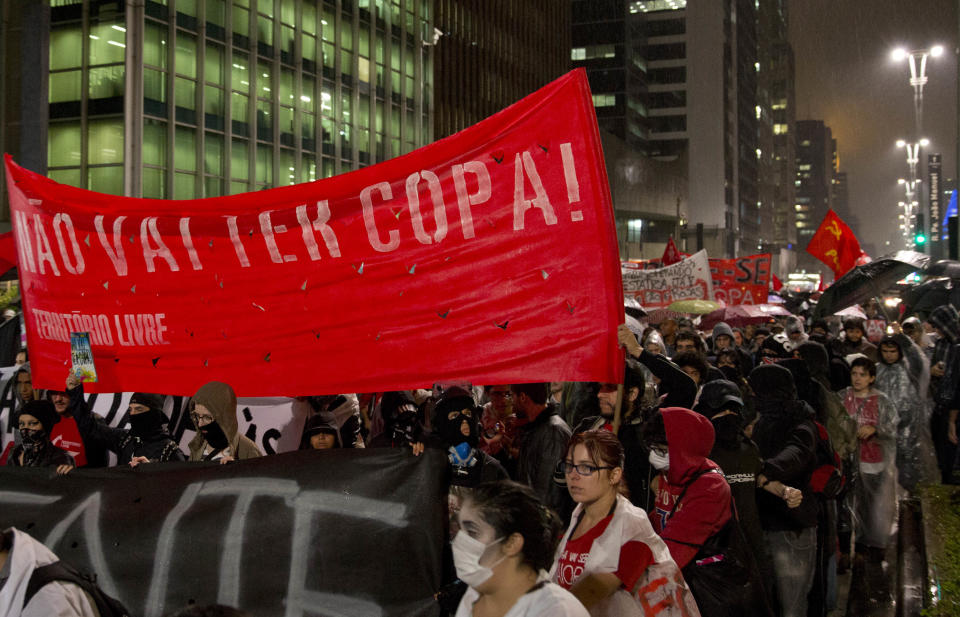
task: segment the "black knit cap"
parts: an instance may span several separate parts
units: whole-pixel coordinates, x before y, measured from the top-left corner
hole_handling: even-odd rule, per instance
[[[138,404],[143,405],[152,410],[157,410],[162,412],[163,404],[162,396],[158,394],[137,392],[131,396],[129,404]]]
[[[741,392],[737,385],[731,381],[725,380],[713,380],[704,384],[699,395],[698,402],[693,410],[708,417],[714,414],[727,409],[738,412],[742,411],[743,403]]]
[[[18,424],[20,415],[26,414],[37,418],[41,423],[45,431],[49,434],[53,427],[60,419],[55,407],[52,402],[45,400],[33,400],[23,405],[15,414],[14,422]]]
[[[797,400],[797,391],[793,376],[788,369],[776,364],[763,364],[752,370],[747,381],[757,397],[762,400]]]

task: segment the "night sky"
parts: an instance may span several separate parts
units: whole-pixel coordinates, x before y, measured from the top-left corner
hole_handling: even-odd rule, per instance
[[[928,59],[927,74],[930,79],[924,88],[923,133],[931,142],[925,153],[943,153],[943,179],[956,178],[957,101],[956,92],[957,2],[944,0],[789,0],[789,34],[796,58],[796,120],[822,119],[830,126],[838,143],[840,169],[848,173],[850,203],[860,222],[854,230],[863,244],[873,244],[880,254],[903,246],[885,246],[885,241],[899,242],[897,201],[903,200],[904,192],[897,179],[908,175],[905,150],[895,147],[898,138],[910,139],[914,131],[913,89],[909,84],[908,61],[894,62],[889,53],[898,46],[914,49],[929,48],[938,43],[946,48],[942,57]],[[925,160],[921,155],[921,175],[926,183]]]

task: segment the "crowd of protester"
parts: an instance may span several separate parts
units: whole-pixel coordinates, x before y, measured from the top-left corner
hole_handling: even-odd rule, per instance
[[[823,616],[837,605],[837,577],[858,562],[875,582],[879,602],[893,590],[883,588],[886,553],[899,499],[924,482],[954,483],[960,401],[960,319],[950,305],[938,307],[924,323],[915,318],[884,324],[885,335],[870,341],[863,318],[808,320],[798,317],[736,329],[722,322],[702,333],[690,319],[666,319],[637,333],[622,325],[616,334],[626,353],[622,383],[528,383],[484,386],[450,385],[429,390],[305,397],[313,412],[304,425],[300,449],[405,447],[420,456],[428,447],[445,451],[449,465],[450,567],[437,600],[450,615],[645,615],[645,584],[654,578],[670,581],[660,597],[665,615]],[[63,475],[78,467],[104,466],[111,451],[119,465],[159,464],[169,461],[231,462],[264,455],[238,428],[236,397],[229,384],[211,382],[200,388],[187,404],[196,434],[183,452],[168,431],[162,395],[134,392],[123,428],[111,427],[86,404],[82,384],[70,375],[61,391],[34,390],[27,362],[15,373],[17,440],[5,463],[10,466],[51,466]],[[14,529],[4,534],[0,562],[22,545],[49,560],[48,552]]]

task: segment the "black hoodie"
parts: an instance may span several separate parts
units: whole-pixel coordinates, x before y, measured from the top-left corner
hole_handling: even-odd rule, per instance
[[[756,397],[756,409],[759,416],[752,435],[763,459],[763,473],[767,478],[801,490],[804,496],[801,505],[791,510],[781,498],[764,491],[758,491],[758,505],[764,530],[798,530],[816,526],[818,505],[809,483],[811,475],[816,465],[816,428],[813,422],[814,412],[806,402],[798,400],[796,388],[790,371],[782,366],[771,364],[758,366],[750,374],[749,383]]]

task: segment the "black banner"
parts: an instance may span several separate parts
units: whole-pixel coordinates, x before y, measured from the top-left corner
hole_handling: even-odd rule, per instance
[[[381,449],[295,452],[223,465],[190,463],[142,465],[135,469],[77,470],[60,478],[49,469],[0,469],[0,528],[15,526],[48,546],[62,559],[97,575],[99,586],[122,601],[136,616],[163,617],[189,604],[219,603],[241,608],[259,617],[340,616],[346,617],[433,616],[439,612],[432,596],[440,587],[446,496],[443,471],[446,461],[441,452],[430,450],[417,459],[408,451]]]

